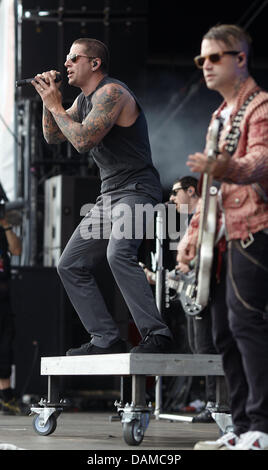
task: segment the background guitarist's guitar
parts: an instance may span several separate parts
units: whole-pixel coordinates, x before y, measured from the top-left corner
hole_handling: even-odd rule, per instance
[[[176,271],[177,279],[177,286],[176,293],[184,310],[187,315],[194,316],[198,314],[203,308],[203,307],[196,303],[194,295],[195,295],[196,283],[196,276],[194,270],[187,273],[183,273],[179,271]],[[173,281],[173,287],[175,282]]]
[[[199,313],[201,309],[200,306],[195,304],[191,299],[192,298],[191,293],[195,286],[195,273],[193,270],[185,274],[180,271],[174,270],[170,272],[166,271],[165,280],[165,287],[174,291],[174,295],[172,295],[171,300],[179,300],[185,312],[189,315],[195,315]],[[144,264],[140,262],[140,266],[144,269],[149,280],[155,285],[156,279],[156,274],[148,269]]]

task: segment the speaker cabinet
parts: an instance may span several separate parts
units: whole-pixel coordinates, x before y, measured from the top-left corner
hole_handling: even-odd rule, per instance
[[[81,220],[81,208],[86,204],[94,204],[100,192],[100,179],[94,176],[82,177],[78,177],[66,175],[60,175],[50,178],[45,181],[45,211],[44,234],[44,266],[56,266],[63,250],[74,230]]]

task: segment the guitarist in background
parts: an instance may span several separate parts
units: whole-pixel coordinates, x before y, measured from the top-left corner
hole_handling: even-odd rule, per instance
[[[219,141],[220,152],[216,161],[209,163],[206,152],[190,155],[187,163],[192,171],[202,173],[208,170],[221,184],[219,199],[219,225],[223,238],[218,232],[216,241],[220,241],[217,246],[221,261],[217,266],[217,282],[213,281],[213,289],[211,293],[213,332],[214,343],[222,356],[224,370],[229,390],[234,429],[215,441],[204,441],[196,444],[195,449],[203,449],[268,450],[268,382],[267,378],[268,362],[268,198],[268,94],[259,88],[249,73],[248,67],[251,39],[243,29],[234,25],[217,25],[209,30],[203,38],[201,46],[201,55],[194,59],[197,66],[202,69],[207,87],[220,93],[224,100],[222,104],[212,117],[212,121],[219,116],[222,120],[222,129]],[[195,255],[195,248],[198,235],[199,214],[197,210],[191,221],[187,237],[179,245],[178,258],[179,266],[184,269]],[[230,154],[226,149],[229,144],[234,149]],[[238,121],[238,133],[233,132]],[[226,251],[221,250],[226,240]],[[239,113],[244,104],[244,111]]]

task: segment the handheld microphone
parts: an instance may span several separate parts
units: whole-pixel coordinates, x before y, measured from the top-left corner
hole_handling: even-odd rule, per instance
[[[25,204],[25,201],[22,199],[18,199],[14,201],[9,201],[5,203],[5,207],[6,211],[9,211],[16,210],[24,208]]]
[[[8,222],[12,225],[20,225],[22,222],[22,218],[21,214],[18,210],[18,209],[22,209],[24,208],[26,204],[24,200],[20,199],[13,201],[9,202],[2,199],[0,201],[0,219],[6,218]]]
[[[168,200],[169,201],[164,202],[164,204],[166,207],[170,205],[174,205],[176,204],[172,201]]]
[[[27,84],[32,84],[30,83],[34,80],[34,76],[33,78],[30,78],[16,81],[16,87],[23,86]],[[55,80],[54,80],[56,83],[60,81],[61,81],[62,77],[61,79],[61,74],[59,73],[57,73],[56,76]]]

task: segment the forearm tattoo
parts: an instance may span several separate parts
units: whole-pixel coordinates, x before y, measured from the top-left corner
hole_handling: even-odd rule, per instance
[[[45,138],[48,143],[55,144],[61,143],[62,141],[66,140],[66,138],[61,131],[58,126],[54,119],[52,114],[47,109],[44,105],[43,108],[43,133]]]
[[[53,113],[54,118],[63,135],[69,140],[79,153],[85,153],[99,143],[102,139],[113,126],[121,109],[121,97],[124,92],[122,89],[114,85],[113,86],[105,87],[96,95],[92,98],[92,109],[85,119],[82,123],[75,122],[66,112],[57,114],[58,113]]]

